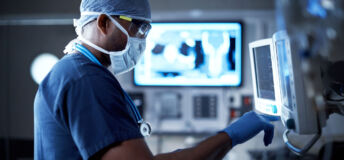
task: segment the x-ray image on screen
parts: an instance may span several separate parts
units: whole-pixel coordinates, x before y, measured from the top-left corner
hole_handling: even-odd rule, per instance
[[[134,81],[136,85],[160,86],[238,86],[241,82],[241,41],[242,29],[240,23],[152,23],[152,29],[148,35],[146,49],[144,54],[135,68],[134,77]]]

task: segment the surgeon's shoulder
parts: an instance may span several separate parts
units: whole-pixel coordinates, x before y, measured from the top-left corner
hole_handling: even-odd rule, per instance
[[[70,54],[66,55],[55,65],[51,71],[48,76],[50,79],[59,80],[60,82],[65,81],[75,81],[87,76],[96,75],[109,77],[113,77],[109,71],[104,67],[98,65],[98,64],[94,63],[88,59],[83,55],[78,53],[74,53],[76,54]]]

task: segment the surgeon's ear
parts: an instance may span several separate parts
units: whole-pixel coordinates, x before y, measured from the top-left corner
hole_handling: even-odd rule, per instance
[[[97,28],[101,33],[105,35],[107,34],[109,29],[110,29],[110,23],[111,23],[109,18],[106,16],[108,15],[102,14],[98,17],[97,22]]]

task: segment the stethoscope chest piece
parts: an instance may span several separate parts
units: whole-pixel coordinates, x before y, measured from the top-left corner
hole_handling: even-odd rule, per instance
[[[146,122],[142,122],[140,125],[140,130],[141,134],[145,137],[150,135],[152,130],[150,124]]]

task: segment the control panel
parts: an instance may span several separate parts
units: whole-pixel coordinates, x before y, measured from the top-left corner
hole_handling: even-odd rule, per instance
[[[195,119],[202,118],[216,118],[217,116],[217,106],[218,108],[217,100],[217,96],[215,95],[204,95],[200,96],[194,96],[193,99],[193,105],[194,103],[193,109],[193,113]]]

